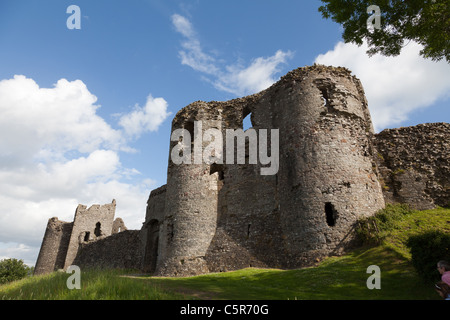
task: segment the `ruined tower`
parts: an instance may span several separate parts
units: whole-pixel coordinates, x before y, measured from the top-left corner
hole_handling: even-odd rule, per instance
[[[286,250],[287,263],[292,266],[306,265],[315,259],[345,248],[345,243],[353,231],[353,225],[358,218],[374,214],[378,210],[384,207],[384,200],[375,169],[371,139],[374,132],[364,92],[360,82],[347,69],[318,66],[294,70],[265,92],[254,112],[257,125],[280,128],[280,167],[277,183],[281,232],[284,236],[284,246]]]
[[[70,237],[72,231],[73,223],[66,222],[58,220],[58,218],[54,217],[49,219],[47,225],[36,264],[34,272],[35,275],[49,273],[64,267],[65,260],[68,248]]]
[[[176,266],[181,263],[184,270],[192,270],[188,273],[197,272],[209,272],[204,257],[215,233],[217,222],[218,195],[217,176],[212,174],[211,165],[205,163],[202,157],[198,162],[195,158],[197,152],[204,147],[205,143],[196,137],[201,137],[205,131],[211,128],[222,129],[222,110],[218,108],[208,108],[204,102],[193,103],[186,116],[176,116],[172,125],[173,130],[184,128],[190,134],[183,137],[185,146],[191,149],[189,164],[177,164],[169,160],[168,171],[168,178],[166,197],[171,200],[165,201],[165,219],[161,231],[165,236],[164,241],[159,242],[160,250],[160,262],[165,261],[158,266],[161,273],[177,273]],[[171,150],[177,145],[179,141],[171,141]]]
[[[99,205],[93,205],[88,208],[84,205],[78,205],[75,214],[70,240],[64,265],[64,269],[70,266],[74,260],[78,252],[79,244],[85,242],[86,242],[111,235],[112,231],[116,205],[116,201],[114,199],[111,204]]]
[[[69,222],[59,221],[56,217],[49,219],[35,268],[35,274],[42,274],[51,272],[60,269],[65,269],[72,264],[78,253],[81,244],[98,240],[110,236],[113,231],[114,218],[116,205],[115,199],[112,203],[103,205],[93,205],[88,208],[84,205],[79,204],[75,212],[74,222]],[[118,217],[115,229],[124,228],[123,221]]]
[[[191,163],[174,164],[173,153],[169,159],[167,184],[163,196],[158,199],[164,202],[164,213],[147,212],[147,221],[153,220],[153,230],[159,230],[148,243],[159,248],[151,255],[156,258],[156,273],[162,275],[186,275],[234,269],[250,266],[293,268],[308,265],[331,253],[340,253],[352,238],[354,224],[358,218],[374,214],[385,205],[374,162],[371,138],[374,133],[363,89],[360,82],[347,69],[320,66],[295,69],[266,90],[251,96],[224,102],[196,102],[179,111],[172,122],[172,134],[178,129],[185,129],[191,134],[171,142],[171,151],[182,142],[185,150],[191,148]],[[212,127],[225,134],[227,129],[242,129],[243,119],[250,114],[255,133],[274,129],[278,130],[279,138],[276,150],[270,143],[267,152],[279,152],[279,169],[273,175],[262,175],[261,170],[264,166],[260,153],[256,163],[250,161],[249,148],[251,130],[244,133],[248,136],[245,164],[223,163],[194,162],[195,150],[200,147],[194,141]],[[261,135],[257,137],[259,148],[263,139]],[[199,145],[204,147],[208,144],[203,140]]]
[[[271,268],[298,268],[312,265],[324,257],[344,253],[351,245],[355,235],[354,229],[357,219],[372,215],[385,206],[385,202],[403,202],[417,209],[448,205],[450,185],[449,177],[450,123],[425,124],[406,128],[385,130],[375,136],[362,84],[348,69],[315,65],[293,70],[267,89],[257,94],[228,101],[195,102],[181,109],[173,119],[167,177],[167,184],[151,191],[147,204],[145,222],[140,230],[128,230],[120,218],[114,221],[115,201],[107,205],[78,206],[73,222],[64,222],[52,217],[48,222],[35,270],[36,275],[66,268],[72,263],[84,268],[134,268],[154,275],[171,276],[184,276],[254,267]],[[251,117],[252,128],[242,131],[245,117]]]

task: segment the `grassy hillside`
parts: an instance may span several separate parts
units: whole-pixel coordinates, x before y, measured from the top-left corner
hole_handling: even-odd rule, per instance
[[[435,293],[420,281],[406,261],[402,259],[391,249],[382,246],[365,250],[358,250],[343,257],[330,258],[323,262],[318,267],[295,270],[287,270],[247,269],[225,273],[220,273],[187,278],[168,278],[147,280],[172,290],[176,290],[187,295],[194,295],[201,299],[292,299],[345,299],[436,299]],[[366,285],[367,278],[371,275],[366,273],[367,267],[374,264],[381,268],[381,290],[369,290]]]
[[[389,299],[440,299],[433,289],[418,278],[410,262],[410,256],[405,244],[409,236],[433,229],[437,229],[450,232],[450,209],[437,209],[403,214],[390,221],[388,230],[379,230],[378,238],[379,245],[361,248],[341,257],[331,257],[325,260],[316,267],[296,270],[259,269],[251,268],[232,272],[211,274],[186,278],[158,278],[135,275],[131,272],[117,271],[81,270],[81,290],[69,290],[66,286],[66,281],[69,275],[63,272],[56,272],[49,275],[31,277],[12,283],[0,286],[0,299],[137,299],[165,300],[194,299],[238,299],[249,300],[266,299],[270,300],[319,299]],[[381,271],[381,289],[369,290],[365,284],[370,274],[365,272],[370,265],[378,265]]]

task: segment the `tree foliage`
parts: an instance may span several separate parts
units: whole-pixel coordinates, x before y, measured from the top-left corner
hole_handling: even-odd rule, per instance
[[[408,215],[414,213],[414,210],[410,208],[408,204],[387,204],[385,208],[378,211],[375,215],[359,219],[356,230],[359,240],[365,245],[380,244],[387,234],[391,231],[398,228],[398,222]]]
[[[27,275],[30,269],[27,265],[24,264],[23,260],[19,260],[12,258],[14,259],[5,259],[0,261],[0,284],[2,284],[13,281],[22,279]]]
[[[437,261],[444,260],[450,261],[450,234],[437,230],[433,230],[417,235],[413,236],[408,239],[407,246],[410,248],[412,257],[412,263],[420,277],[426,281],[437,281],[440,277],[436,269]]]
[[[364,0],[320,0],[325,4],[318,8],[324,18],[333,20],[343,26],[343,38],[346,43],[354,43],[361,46],[365,39],[369,47],[367,53],[371,56],[377,53],[387,56],[395,56],[400,54],[402,48],[411,41],[415,41],[423,46],[423,50],[420,52],[423,57],[438,61],[444,58],[450,64],[450,0],[374,0],[370,1]],[[371,5],[377,5],[380,9],[381,28],[373,30],[367,27],[367,20],[373,13],[367,13],[367,8]]]

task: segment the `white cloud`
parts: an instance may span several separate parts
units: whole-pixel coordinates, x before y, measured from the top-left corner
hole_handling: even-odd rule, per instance
[[[102,146],[114,149],[119,149],[125,144],[119,132],[111,128],[103,119],[96,114],[96,110],[99,106],[95,105],[97,98],[89,92],[83,82],[79,80],[70,82],[64,79],[59,80],[53,88],[39,88],[35,81],[20,75],[13,78],[0,81],[0,136],[9,138],[0,140],[1,165],[17,165],[23,160],[32,158],[32,156],[39,155],[57,156],[70,150],[75,150],[82,153],[91,152]]]
[[[185,36],[185,37],[190,38],[194,37],[195,33],[192,25],[188,19],[178,14],[174,14],[173,16],[172,14],[172,22],[178,32]]]
[[[11,243],[1,244],[0,242],[0,260],[7,259],[13,257],[21,257],[20,259],[24,261],[24,263],[30,265],[28,266],[33,266],[37,257],[36,254],[36,249],[21,243]]]
[[[411,42],[403,48],[402,53],[396,57],[388,57],[380,55],[370,57],[366,54],[367,48],[366,44],[360,47],[353,44],[346,44],[340,41],[333,49],[317,57],[315,62],[319,64],[347,67],[361,80],[368,100],[369,106],[376,131],[382,130],[387,127],[397,125],[406,119],[415,110],[428,107],[438,100],[449,96],[450,88],[450,67],[445,61],[435,62],[423,58],[419,53],[422,47],[418,43]]]
[[[279,50],[274,54],[276,55],[266,58],[260,57],[253,60],[253,62],[247,68],[237,65],[227,67],[227,72],[220,75],[214,84],[217,88],[240,96],[261,91],[272,85],[276,80],[273,76],[279,72],[279,65],[287,62],[287,59],[293,55],[290,51],[286,52]]]
[[[188,19],[175,13],[172,17],[172,22],[177,32],[181,33],[187,40],[181,43],[183,49],[179,53],[181,60],[181,64],[189,66],[195,70],[211,75],[217,74],[219,70],[216,66],[214,57],[204,53],[201,47],[200,42],[197,37],[192,25]]]
[[[154,186],[155,181],[141,176],[137,169],[123,167],[118,153],[132,149],[127,146],[130,133],[135,136],[144,131],[155,131],[167,116],[167,104],[163,98],[153,99],[150,95],[144,108],[135,109],[121,118],[126,132],[114,129],[95,112],[99,107],[96,103],[97,99],[81,80],[71,81],[61,79],[51,88],[40,88],[35,81],[24,76],[14,76],[14,79],[0,80],[0,257],[24,258],[26,263],[33,264],[37,256],[47,223],[48,219],[55,216],[64,221],[72,221],[75,210],[79,202],[86,205],[110,203],[114,197],[117,201],[116,216],[122,217],[129,228],[139,229],[144,218],[146,202],[150,188]]]
[[[288,51],[286,52],[279,50],[272,56],[268,57],[259,57],[253,60],[251,64],[247,67],[237,63],[225,66],[221,66],[219,62],[211,55],[204,52],[194,29],[190,21],[186,18],[175,13],[172,17],[172,22],[176,30],[185,37],[185,41],[181,42],[182,49],[179,53],[182,64],[189,66],[195,70],[203,73],[213,79],[207,78],[217,89],[232,93],[238,96],[246,95],[258,92],[272,85],[276,80],[275,75],[280,71],[279,66],[287,61],[287,59],[293,56],[292,52]]]
[[[168,104],[164,98],[153,98],[150,94],[147,98],[146,105],[143,107],[136,105],[133,111],[122,116],[119,121],[119,125],[123,127],[125,131],[129,136],[138,137],[144,132],[149,131],[156,131],[163,122],[171,113],[167,111]]]

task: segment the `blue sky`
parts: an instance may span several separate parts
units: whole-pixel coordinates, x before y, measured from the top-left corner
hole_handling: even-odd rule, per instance
[[[214,0],[179,1],[174,0],[84,1],[19,1],[1,0],[0,8],[0,258],[13,257],[34,265],[48,219],[56,215],[62,220],[71,221],[77,204],[93,205],[117,200],[116,216],[122,217],[129,228],[138,229],[143,221],[147,197],[151,190],[165,183],[168,158],[171,120],[178,110],[197,100],[227,100],[262,90],[290,70],[315,63],[346,66],[361,80],[365,89],[376,130],[428,122],[449,122],[450,67],[443,61],[437,63],[425,60],[417,54],[421,47],[414,43],[407,44],[399,58],[367,57],[364,48],[342,43],[341,26],[322,18],[318,11],[321,1],[267,0],[222,1]],[[65,10],[73,3],[81,9],[81,29],[68,29],[66,23],[71,14]]]

